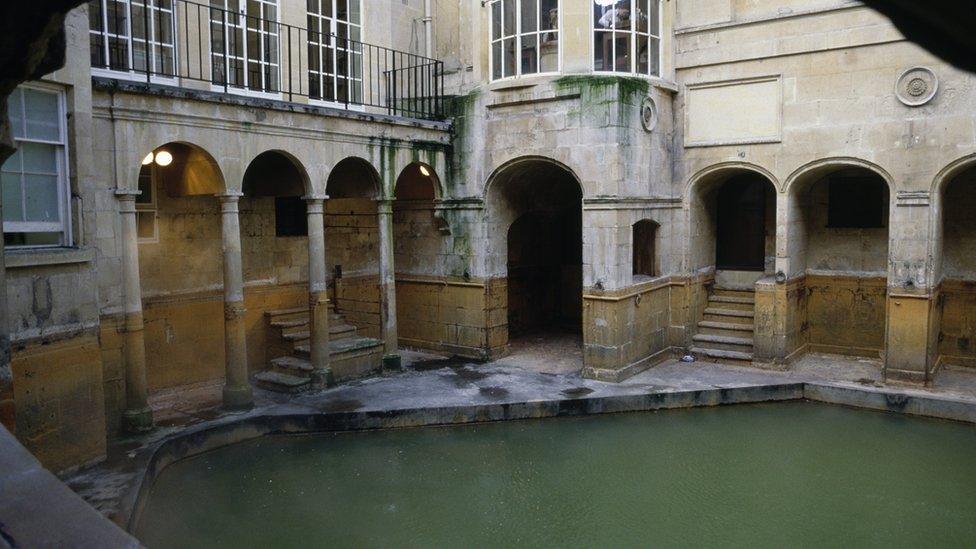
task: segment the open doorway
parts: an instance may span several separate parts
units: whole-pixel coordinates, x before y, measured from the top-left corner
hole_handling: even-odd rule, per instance
[[[555,368],[568,371],[581,369],[582,364],[582,194],[578,179],[566,168],[549,159],[533,158],[516,161],[501,169],[490,182],[489,203],[495,261],[504,265],[507,285],[507,319],[509,344],[512,357],[535,361],[558,360],[563,362]]]

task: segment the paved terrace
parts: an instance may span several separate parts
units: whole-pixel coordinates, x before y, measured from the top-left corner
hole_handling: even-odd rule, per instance
[[[687,407],[688,395],[703,390],[708,397],[696,396],[694,402],[712,404],[736,401],[739,397],[715,401],[722,390],[814,383],[819,400],[976,421],[976,370],[945,368],[932,387],[922,388],[881,383],[881,362],[823,355],[807,355],[785,372],[701,362],[683,363],[672,359],[618,384],[583,379],[576,373],[567,371],[568,357],[574,356],[572,340],[540,347],[522,347],[510,357],[481,365],[467,360],[406,351],[403,370],[349,383],[317,393],[292,396],[256,390],[256,409],[242,414],[220,411],[220,385],[210,383],[154,397],[158,428],[145,436],[115,441],[106,462],[66,477],[66,483],[97,509],[123,525],[133,512],[140,483],[154,450],[167,438],[267,416],[288,417],[313,416],[343,412],[381,413],[401,410],[440,409],[442,416],[424,416],[421,422],[454,422],[429,418],[450,418],[466,412],[465,421],[483,420],[490,405],[531,403],[560,404],[581,399],[597,403],[596,411],[613,410],[613,403],[632,395],[660,395],[665,403],[668,395],[682,395]],[[838,390],[845,395],[839,399],[829,392]],[[397,421],[387,414],[384,425]],[[765,400],[756,393],[746,399]],[[921,407],[909,397],[921,397]],[[465,412],[451,411],[455,407],[465,407]],[[947,405],[953,412],[940,413]],[[489,410],[487,419],[496,418]]]

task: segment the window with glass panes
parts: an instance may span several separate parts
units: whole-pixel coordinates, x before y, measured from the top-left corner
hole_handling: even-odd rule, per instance
[[[311,99],[343,103],[361,103],[363,86],[363,61],[361,11],[360,0],[307,0],[309,94]]]
[[[148,71],[156,75],[167,77],[176,77],[176,58],[174,41],[175,31],[174,0],[90,0],[88,4],[91,64],[93,68],[144,74]]]
[[[595,72],[611,72],[633,74],[648,76],[660,76],[661,68],[661,0],[593,0],[593,67]]]
[[[280,76],[278,5],[277,0],[210,0],[211,62],[213,84],[227,86],[240,90],[264,93],[280,93]]]
[[[559,12],[559,0],[493,0],[490,7],[491,11],[490,50],[491,79],[495,80],[523,75],[558,72],[560,67]]]
[[[66,154],[66,134],[63,90],[53,88],[26,85],[16,88],[8,100],[11,128],[17,151],[0,166],[0,179],[2,191],[4,237],[6,246],[53,246],[69,244],[67,159]]]

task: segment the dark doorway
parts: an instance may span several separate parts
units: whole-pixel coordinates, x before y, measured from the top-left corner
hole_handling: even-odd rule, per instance
[[[755,175],[743,174],[732,178],[724,183],[718,194],[717,201],[717,217],[716,268],[722,270],[763,271],[765,264],[766,181]]]
[[[577,332],[581,329],[581,216],[579,211],[529,212],[518,218],[508,230],[508,303],[509,333],[512,338],[539,331],[563,330]]]

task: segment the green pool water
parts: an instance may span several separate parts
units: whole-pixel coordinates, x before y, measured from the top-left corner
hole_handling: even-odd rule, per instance
[[[784,547],[791,546],[976,546],[976,430],[972,426],[803,402],[790,402],[473,425],[294,437],[268,437],[225,448],[176,463],[163,471],[154,485],[135,533],[148,547],[294,547],[327,546],[499,547],[742,546]]]

